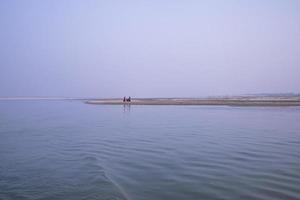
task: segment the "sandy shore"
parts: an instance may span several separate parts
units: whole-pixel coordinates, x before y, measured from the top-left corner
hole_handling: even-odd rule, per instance
[[[119,99],[97,99],[87,100],[86,103],[91,104],[121,105],[125,104],[136,105],[218,105],[241,106],[300,106],[300,97],[215,97],[213,98],[133,98],[130,103],[124,103],[121,98]]]

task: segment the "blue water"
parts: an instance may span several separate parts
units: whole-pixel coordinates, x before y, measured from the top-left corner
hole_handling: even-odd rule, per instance
[[[230,200],[241,199],[300,199],[300,108],[292,107],[244,107],[184,106],[110,106],[90,105],[77,101],[0,101],[0,199],[68,199],[72,200],[81,199],[128,199],[139,200],[226,199]]]

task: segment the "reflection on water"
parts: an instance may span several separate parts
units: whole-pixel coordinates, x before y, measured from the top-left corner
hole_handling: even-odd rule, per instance
[[[123,107],[123,112],[125,113],[129,113],[131,108],[131,105],[129,104],[124,104]]]
[[[87,105],[80,102],[14,101],[16,102],[0,102],[0,199],[134,199],[138,200],[171,199],[300,199],[300,112],[299,108],[212,107],[180,106],[101,106]]]

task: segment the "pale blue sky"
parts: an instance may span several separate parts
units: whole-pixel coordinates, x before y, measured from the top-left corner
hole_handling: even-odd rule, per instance
[[[239,94],[271,92],[300,92],[300,1],[296,0],[209,0],[205,1],[195,0],[176,1],[172,0],[118,1],[83,0],[79,1],[49,0],[37,1],[27,0],[1,0],[0,8],[0,96],[72,96],[117,97],[127,95],[138,97],[173,97],[177,96],[192,97],[212,95]]]

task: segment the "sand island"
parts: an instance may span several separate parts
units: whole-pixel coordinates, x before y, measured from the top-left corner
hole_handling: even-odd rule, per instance
[[[300,96],[228,96],[222,97],[216,97],[194,98],[132,98],[131,102],[123,102],[123,98],[98,99],[91,99],[84,102],[90,104],[109,105],[122,105],[126,104],[135,105],[217,105],[240,106],[300,106]]]

